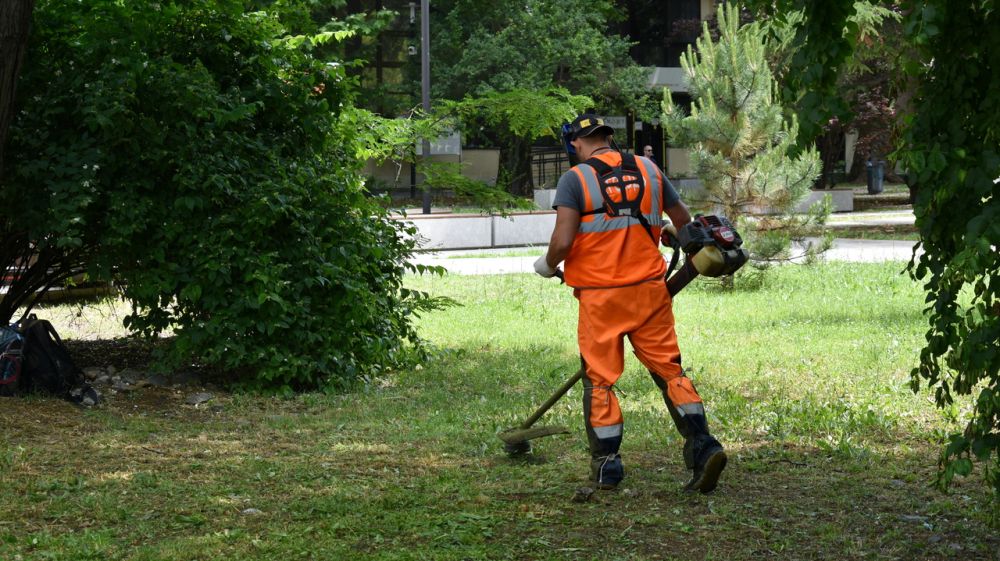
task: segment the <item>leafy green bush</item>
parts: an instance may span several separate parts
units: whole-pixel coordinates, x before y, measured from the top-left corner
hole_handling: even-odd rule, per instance
[[[497,186],[491,186],[484,181],[468,178],[462,174],[462,164],[445,162],[432,162],[422,167],[425,177],[424,188],[438,191],[451,190],[456,204],[466,204],[479,207],[481,214],[492,213],[506,216],[510,210],[529,210],[535,208],[533,202],[524,198],[515,197]]]
[[[431,301],[400,286],[414,242],[365,192],[356,166],[354,134],[338,117],[353,101],[341,66],[316,60],[309,53],[310,41],[279,39],[285,33],[274,18],[264,13],[244,13],[241,1],[125,2],[103,0],[75,3],[40,0],[36,8],[34,30],[19,90],[22,96],[12,135],[2,199],[3,212],[30,229],[36,243],[86,249],[93,274],[118,280],[135,310],[125,321],[130,330],[151,337],[172,328],[177,337],[170,357],[174,362],[196,357],[256,386],[285,390],[337,386],[397,363],[417,339],[409,319]]]

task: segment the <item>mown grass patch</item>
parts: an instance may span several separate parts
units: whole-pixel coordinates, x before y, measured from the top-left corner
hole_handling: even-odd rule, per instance
[[[915,243],[921,238],[916,230],[915,226],[909,225],[903,226],[884,226],[862,227],[838,228],[832,230],[836,238],[876,240],[905,241],[911,241]]]
[[[922,293],[895,265],[828,264],[815,268],[781,267],[758,292],[720,292],[711,285],[693,284],[675,303],[684,362],[707,403],[714,429],[733,458],[717,493],[707,496],[684,494],[681,443],[647,374],[632,357],[621,382],[626,428],[623,450],[628,477],[622,491],[597,494],[587,503],[572,502],[576,488],[586,485],[587,455],[576,388],[542,422],[569,426],[574,434],[540,440],[532,459],[507,459],[495,433],[517,424],[578,367],[575,340],[575,302],[567,287],[532,276],[412,278],[409,285],[457,300],[460,306],[421,317],[420,329],[436,348],[435,358],[414,371],[391,373],[348,395],[307,394],[283,400],[218,392],[215,400],[198,407],[183,405],[184,391],[152,387],[110,397],[103,408],[82,412],[63,402],[39,398],[0,401],[0,559],[380,559],[995,559],[1000,541],[984,522],[983,487],[976,478],[963,479],[949,496],[929,489],[942,431],[954,428],[923,393],[914,396],[906,385],[923,338]]]

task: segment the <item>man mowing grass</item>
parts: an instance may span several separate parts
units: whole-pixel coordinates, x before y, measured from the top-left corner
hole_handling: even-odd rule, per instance
[[[585,372],[583,399],[585,425],[591,453],[591,478],[599,489],[615,489],[625,476],[619,449],[623,433],[623,416],[613,388],[624,368],[624,338],[627,334],[639,360],[648,368],[680,433],[685,437],[684,458],[693,475],[684,489],[706,493],[714,490],[727,461],[722,445],[709,433],[702,400],[682,369],[670,297],[663,279],[667,268],[659,250],[664,209],[677,229],[691,221],[690,212],[658,168],[646,158],[623,154],[611,147],[613,129],[596,116],[584,113],[564,128],[568,151],[583,161],[560,177],[554,202],[557,217],[547,254],[535,261],[535,272],[544,277],[553,277],[560,262],[564,262],[566,284],[572,286],[579,303],[578,341]]]

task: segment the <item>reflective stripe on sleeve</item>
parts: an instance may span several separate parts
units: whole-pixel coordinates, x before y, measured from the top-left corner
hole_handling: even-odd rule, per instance
[[[647,188],[650,192],[651,207],[651,212],[647,217],[651,226],[662,226],[663,222],[662,218],[663,206],[661,201],[663,186],[656,168],[648,159],[640,157],[635,159],[642,169],[647,180]],[[650,215],[655,215],[655,219]]]

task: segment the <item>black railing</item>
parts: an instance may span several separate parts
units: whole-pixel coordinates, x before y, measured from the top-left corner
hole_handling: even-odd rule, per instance
[[[571,167],[568,156],[562,148],[534,147],[532,151],[532,175],[535,189],[554,189],[557,181],[562,174]]]

